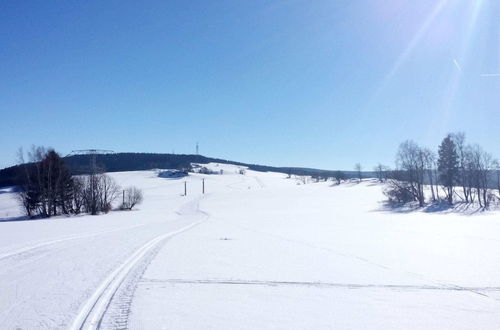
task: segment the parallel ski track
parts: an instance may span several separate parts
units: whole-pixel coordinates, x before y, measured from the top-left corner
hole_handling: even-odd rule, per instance
[[[195,213],[202,215],[204,218],[191,224],[174,231],[169,232],[158,236],[150,240],[138,249],[126,260],[117,268],[106,277],[106,278],[87,301],[80,310],[69,329],[74,330],[81,330],[100,329],[104,316],[108,309],[115,295],[131,273],[138,264],[151,253],[153,253],[158,246],[165,241],[198,225],[205,221],[210,215],[199,209],[199,200],[201,197],[187,203],[188,205],[193,203],[196,204]],[[179,215],[188,215],[189,213],[180,212]]]
[[[6,252],[0,255],[0,260],[4,259],[29,252],[43,247],[67,241],[80,239],[103,235],[114,232],[136,228],[145,225],[141,224],[139,225],[135,225],[127,227],[97,232],[85,234],[68,236],[69,237],[60,238],[41,242],[28,246],[11,251]]]
[[[88,300],[77,315],[70,329],[74,330],[85,329],[99,329],[103,317],[113,297],[130,272],[138,262],[150,252],[159,244],[169,238],[188,230],[202,222],[203,221],[199,221],[174,231],[160,235],[149,241],[136,251],[120,266],[113,271],[102,283]]]

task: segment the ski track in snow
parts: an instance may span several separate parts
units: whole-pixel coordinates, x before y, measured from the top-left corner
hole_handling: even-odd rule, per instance
[[[306,246],[310,248],[322,250],[343,257],[356,259],[383,269],[404,273],[423,280],[437,284],[442,290],[461,291],[466,291],[495,301],[500,303],[500,299],[488,295],[481,291],[496,291],[496,287],[491,287],[488,289],[470,287],[466,287],[431,278],[421,274],[387,266],[360,256],[334,250],[333,249],[320,246],[303,241],[289,238],[274,234],[252,229],[244,226],[232,224],[232,225],[248,231],[272,237],[289,242]],[[437,288],[437,286],[425,286],[420,288],[430,287],[431,288]],[[276,283],[295,283],[293,282],[278,282]],[[368,285],[368,287],[375,287],[378,285]],[[390,287],[390,285],[382,285],[382,287]],[[364,287],[364,285],[360,285],[359,287]],[[322,286],[329,286],[327,285],[319,285]],[[348,286],[351,284],[345,284]]]
[[[103,235],[120,231],[133,229],[139,227],[144,226],[144,223],[139,225],[135,225],[123,228],[114,229],[112,230],[107,230],[98,232],[79,235],[75,235],[63,238],[51,240],[46,241],[27,246],[22,248],[0,254],[0,260],[26,253],[44,247],[51,245],[73,240],[88,238]]]
[[[26,272],[25,269],[33,269],[37,267],[30,264],[39,265],[54,258],[65,258],[68,243],[74,241],[80,241],[82,248],[93,243],[92,238],[99,237],[106,239],[108,234],[131,231],[152,224],[160,229],[163,225],[156,222],[148,222],[129,226],[59,237],[43,241],[28,241],[21,247],[17,247],[13,249],[6,245],[0,255],[0,261],[2,265],[0,275],[5,277],[20,271],[23,282],[16,280],[10,288],[9,296],[4,296],[4,302],[11,301],[0,313],[0,329],[21,328],[18,324],[30,324],[29,328],[41,328],[52,329],[69,327],[58,317],[53,317],[37,311],[34,303],[39,295],[37,288],[31,292],[26,292],[26,288],[20,287],[20,294],[24,298],[18,298],[17,288],[19,283],[24,283],[24,279],[33,276],[37,277],[37,272]],[[90,297],[80,310],[74,319],[73,328],[98,328],[109,307],[112,311],[120,310],[120,316],[109,312],[112,328],[117,328],[126,323],[127,317],[123,312],[130,309],[134,286],[150,260],[158,249],[169,239],[201,223],[209,218],[209,214],[199,209],[199,202],[203,195],[194,198],[189,196],[188,202],[183,202],[175,213],[179,220],[167,222],[175,226],[178,221],[185,222],[187,219],[191,223],[179,229],[156,235],[137,249],[118,267],[113,270],[95,290],[93,294],[85,294]],[[159,187],[145,187],[145,191],[160,190],[155,194],[160,196],[162,200],[168,203],[176,203],[185,199],[175,194],[167,196]],[[119,307],[110,306],[121,285],[126,285],[126,292],[120,295]],[[49,224],[55,228],[60,225],[53,226],[54,222],[24,222],[20,224],[23,228],[33,224],[39,226]],[[35,320],[22,315],[26,313],[26,307],[34,310],[37,316]],[[176,187],[179,183],[158,179],[154,181],[160,180],[163,186],[170,187]],[[118,212],[112,213],[115,217],[126,216],[134,216],[137,211],[122,213]],[[88,219],[106,222],[106,218],[88,216]],[[19,223],[11,222],[5,224],[14,227]],[[77,251],[78,247],[69,245],[73,251]],[[70,303],[74,305],[80,304],[77,300]],[[128,237],[121,234],[115,237]],[[69,319],[66,313],[63,319]],[[87,219],[78,218],[79,222]],[[61,221],[61,226],[68,224]],[[128,300],[123,298],[129,294]]]
[[[471,287],[449,286],[417,285],[378,284],[337,283],[325,282],[286,281],[278,281],[272,280],[268,281],[258,280],[226,279],[153,279],[143,278],[139,281],[142,283],[155,284],[201,284],[224,285],[246,285],[269,286],[294,286],[335,288],[358,289],[381,289],[404,290],[433,290],[456,291],[500,291],[500,287]]]
[[[109,309],[113,309],[110,304],[115,303],[120,305],[114,307],[115,313],[114,318],[108,321],[108,326],[102,328],[108,328],[112,325],[116,328],[126,328],[134,289],[138,279],[144,272],[149,262],[158,250],[167,240],[184,232],[202,223],[208,219],[209,215],[199,209],[199,202],[200,198],[185,204],[181,207],[181,211],[176,213],[183,215],[202,215],[203,219],[171,232],[160,235],[152,239],[138,249],[106,278],[87,301],[76,316],[70,329],[75,330],[85,329],[88,330],[101,328],[105,315]],[[128,293],[122,296],[121,300],[115,302],[114,299],[118,292],[123,286]],[[129,284],[124,286],[128,279]],[[193,203],[196,207],[192,210]]]
[[[64,227],[64,223],[4,223],[6,230],[34,228],[18,241],[6,236],[0,255],[0,274],[5,292],[0,317],[0,328],[127,329],[156,318],[163,321],[180,320],[179,325],[188,324],[194,318],[213,326],[251,327],[254,323],[240,324],[238,318],[253,314],[252,306],[238,315],[228,323],[223,323],[219,311],[206,312],[206,306],[223,302],[213,301],[235,291],[226,308],[241,300],[243,309],[250,298],[256,311],[267,303],[278,312],[289,303],[304,307],[311,313],[334,296],[338,307],[345,301],[338,296],[355,295],[366,297],[389,297],[385,305],[396,309],[398,296],[424,295],[430,301],[440,295],[455,300],[446,305],[436,305],[436,315],[443,311],[447,315],[477,308],[477,314],[455,314],[470,317],[492,316],[483,325],[493,325],[500,300],[500,287],[494,277],[496,268],[480,265],[476,276],[471,272],[457,277],[447,268],[449,254],[449,266],[461,270],[460,264],[474,268],[472,257],[481,251],[486,260],[483,264],[492,264],[492,254],[498,241],[494,236],[496,222],[477,218],[489,230],[473,225],[473,218],[441,216],[447,223],[429,221],[432,215],[418,214],[415,223],[409,220],[412,215],[377,214],[371,219],[366,210],[373,209],[376,195],[361,185],[345,185],[333,190],[321,184],[296,185],[279,175],[247,171],[247,175],[232,174],[224,168],[225,175],[189,177],[189,196],[179,196],[184,180],[170,181],[151,177],[150,172],[120,174],[128,184],[142,184],[149,205],[138,212],[112,213],[110,218],[79,218],[74,227]],[[300,294],[305,293],[311,300],[316,294],[314,288],[324,289],[320,304],[311,309]],[[367,197],[349,210],[352,192],[364,189]],[[430,263],[407,263],[407,257],[430,258]],[[202,178],[207,178],[207,195],[197,191]],[[328,209],[323,206],[332,198],[346,198]],[[169,240],[203,223],[207,223],[179,239]],[[445,236],[439,243],[432,235],[434,230]],[[36,242],[35,237],[51,237],[55,232],[59,237]],[[191,311],[191,303],[198,304],[200,315]],[[292,291],[297,299],[282,300]],[[329,212],[339,218],[324,221]],[[278,327],[294,327],[285,320]],[[93,228],[92,232],[78,233],[82,228]],[[382,244],[372,254],[373,242]],[[38,227],[44,229],[41,236],[34,235]],[[394,324],[403,324],[404,317],[398,317]],[[437,252],[422,250],[427,244]],[[200,209],[200,202],[205,199],[204,207],[209,213]],[[419,315],[413,311],[411,302],[409,316]],[[173,216],[163,223],[166,212]],[[393,245],[404,249],[393,253]],[[468,308],[462,305],[467,301],[473,301]],[[263,320],[274,315],[271,309]],[[153,302],[161,305],[154,312]],[[166,312],[167,320],[157,317]],[[394,241],[397,235],[403,235],[403,239]],[[251,295],[257,289],[262,296]],[[433,325],[422,320],[419,325]],[[192,301],[193,297],[201,298],[200,302]],[[463,249],[452,255],[457,247]],[[89,223],[97,227],[82,226]],[[307,271],[308,264],[314,271]]]
[[[133,254],[119,267],[112,272],[97,289],[85,304],[80,312],[78,313],[74,322],[70,329],[96,329],[100,328],[102,319],[118,289],[125,280],[127,276],[132,270],[136,264],[149,253],[150,253],[161,243],[167,239],[179,234],[197,225],[202,222],[198,222],[182,228],[176,231],[158,236],[144,245]]]

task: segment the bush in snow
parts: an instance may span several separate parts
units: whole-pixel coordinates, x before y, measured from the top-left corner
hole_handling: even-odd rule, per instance
[[[335,171],[333,174],[333,176],[337,184],[339,184],[344,180],[346,179],[346,174],[344,172],[340,171]]]
[[[143,195],[141,190],[136,187],[129,187],[124,191],[123,202],[119,209],[130,210],[135,206],[142,203],[143,199]]]
[[[390,202],[403,203],[403,204],[415,201],[414,193],[413,195],[410,184],[404,181],[394,180],[390,180],[386,188],[384,189],[384,193]]]

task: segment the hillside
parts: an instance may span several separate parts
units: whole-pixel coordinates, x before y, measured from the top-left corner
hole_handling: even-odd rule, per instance
[[[318,174],[332,176],[334,171],[318,169],[294,167],[277,167],[245,163],[208,157],[200,155],[178,154],[142,153],[115,153],[111,154],[101,154],[97,155],[96,164],[103,170],[107,172],[116,172],[145,170],[158,168],[165,169],[181,169],[186,167],[193,163],[205,164],[215,162],[225,164],[231,164],[248,167],[249,169],[261,172],[275,172],[299,175],[313,175]],[[73,155],[65,157],[65,161],[72,174],[84,174],[88,173],[91,160],[91,156],[87,155]],[[23,166],[17,165],[0,170],[0,187],[11,186],[19,184]],[[356,175],[351,170],[344,173],[349,177]],[[368,172],[364,172],[364,177],[369,177],[372,173]]]
[[[22,221],[15,194],[8,189],[0,190],[0,321],[1,329],[96,329],[92,324],[99,324],[99,329],[204,329],[211,326],[218,329],[496,329],[500,323],[498,304],[500,293],[498,252],[500,248],[498,212],[487,212],[469,217],[453,212],[400,212],[384,208],[382,186],[373,180],[364,180],[361,184],[323,182],[304,184],[281,173],[246,171],[245,175],[239,174],[239,167],[225,164],[208,164],[209,170],[224,170],[222,175],[193,174],[182,180],[159,178],[155,171],[116,172],[108,174],[122,187],[133,185],[143,190],[145,199],[134,211],[114,211],[104,215],[59,216],[50,219]],[[183,195],[185,181],[188,188],[187,196]],[[202,194],[202,182],[207,190]]]

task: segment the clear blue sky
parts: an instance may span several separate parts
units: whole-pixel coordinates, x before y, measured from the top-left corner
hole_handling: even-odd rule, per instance
[[[98,148],[127,151],[194,153],[196,141],[200,141],[200,152],[205,155],[267,165],[351,169],[357,161],[369,169],[378,162],[392,165],[398,144],[407,138],[434,149],[448,131],[466,131],[469,140],[480,144],[495,156],[500,158],[500,2],[496,0],[377,0],[313,1],[307,0],[267,1],[70,1],[1,1],[0,6],[0,168],[15,163],[17,147],[32,144],[50,146],[64,154],[74,149]]]

